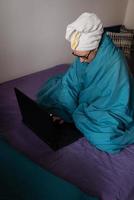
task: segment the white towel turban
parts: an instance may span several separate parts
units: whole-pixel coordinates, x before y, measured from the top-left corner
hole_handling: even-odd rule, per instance
[[[72,23],[68,25],[66,30],[66,34],[65,38],[69,41],[71,42],[71,48],[74,50],[78,50],[87,51],[95,49],[99,46],[99,43],[101,39],[103,31],[103,25],[100,19],[93,13],[83,13]]]

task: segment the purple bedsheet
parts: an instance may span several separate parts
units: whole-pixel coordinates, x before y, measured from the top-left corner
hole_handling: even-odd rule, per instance
[[[130,146],[121,152],[114,155],[110,155],[104,152],[99,151],[94,147],[89,144],[85,138],[82,138],[72,144],[65,147],[56,152],[50,149],[49,146],[42,141],[30,130],[21,122],[21,117],[16,99],[13,88],[17,87],[23,91],[26,94],[34,99],[37,92],[41,86],[49,77],[59,73],[63,72],[67,69],[68,65],[64,64],[65,65],[60,65],[53,68],[36,73],[17,79],[4,83],[0,85],[0,134],[2,134],[6,137],[10,144],[46,169],[63,178],[71,182],[77,186],[83,191],[90,195],[94,195],[98,197],[102,200],[134,200],[134,145]]]

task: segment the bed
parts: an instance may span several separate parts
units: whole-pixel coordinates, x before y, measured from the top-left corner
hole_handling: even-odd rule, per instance
[[[45,143],[40,139],[29,129],[23,124],[21,120],[21,116],[15,95],[14,91],[14,87],[18,88],[34,100],[37,92],[44,82],[46,80],[50,77],[57,74],[65,72],[69,66],[68,64],[62,64],[53,67],[49,69],[32,74],[10,81],[4,83],[0,85],[0,134],[16,149],[24,154],[33,161],[45,169],[77,186],[81,190],[89,195],[97,197],[101,200],[134,200],[134,145],[131,145],[124,150],[117,154],[113,155],[108,154],[100,151],[91,145],[89,143],[84,137],[69,145],[55,152]]]

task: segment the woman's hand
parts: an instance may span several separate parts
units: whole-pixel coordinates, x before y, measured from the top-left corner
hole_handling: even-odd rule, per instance
[[[62,124],[64,123],[64,120],[59,117],[54,115],[51,113],[50,116],[51,117],[53,122],[55,123]]]

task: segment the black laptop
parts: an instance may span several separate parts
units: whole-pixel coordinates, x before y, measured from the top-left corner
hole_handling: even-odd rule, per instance
[[[52,117],[50,117],[50,115],[45,109],[41,107],[33,100],[27,96],[22,92],[19,89],[15,88],[15,92],[19,106],[22,117],[22,120],[27,127],[28,127],[39,137],[46,143],[55,151],[61,148],[74,142],[83,136],[80,131],[78,131],[74,125],[70,123],[65,123],[61,124],[55,123],[52,121]]]

